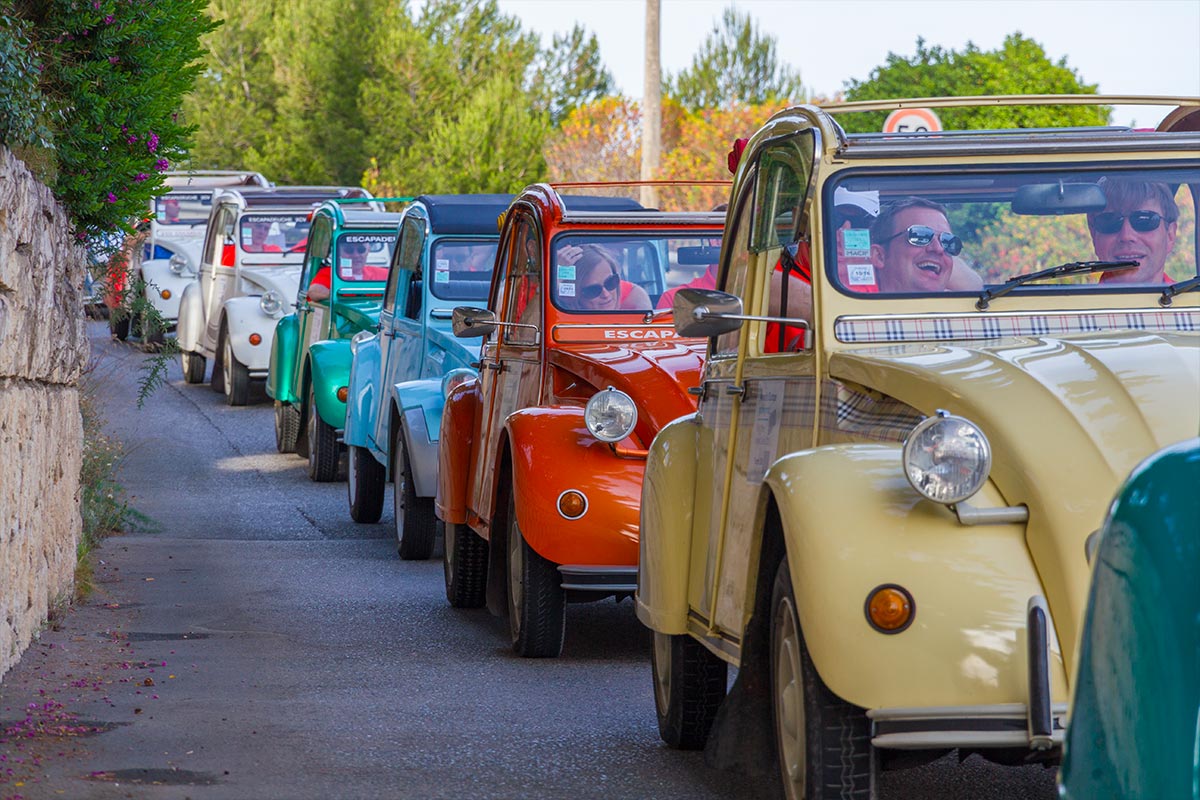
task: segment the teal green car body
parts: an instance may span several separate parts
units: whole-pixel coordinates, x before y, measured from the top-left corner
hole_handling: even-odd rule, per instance
[[[1164,449],[1137,467],[1117,494],[1099,537],[1081,642],[1079,665],[1060,778],[1060,797],[1074,800],[1101,798],[1167,798],[1200,800],[1200,494],[1200,437]]]

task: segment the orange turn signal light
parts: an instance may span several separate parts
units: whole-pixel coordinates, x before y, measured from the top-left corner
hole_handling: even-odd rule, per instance
[[[169,289],[163,289],[160,293],[161,299],[167,300],[171,298],[172,294]]]
[[[868,595],[865,605],[866,616],[869,624],[879,632],[889,634],[899,633],[911,625],[915,615],[915,603],[910,593],[901,586],[894,584],[884,584],[872,590]]]
[[[559,495],[558,502],[558,509],[560,514],[567,519],[577,519],[583,515],[587,509],[587,501],[585,496],[580,492],[576,490],[568,490]]]
[[[347,401],[348,397],[348,387],[342,386],[337,389],[336,395],[338,400],[343,403]]]
[[[249,343],[254,346],[261,344],[262,338],[260,334],[256,333],[251,333],[248,338]]]

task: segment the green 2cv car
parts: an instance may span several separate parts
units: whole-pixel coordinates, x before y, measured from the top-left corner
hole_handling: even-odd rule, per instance
[[[376,332],[392,248],[396,240],[401,214],[384,212],[374,201],[369,207],[331,201],[314,210],[295,312],[280,319],[276,328],[266,389],[275,402],[276,445],[279,452],[294,452],[307,457],[310,478],[321,483],[337,479],[342,448],[340,437],[344,424],[352,355],[351,340],[358,332]]]

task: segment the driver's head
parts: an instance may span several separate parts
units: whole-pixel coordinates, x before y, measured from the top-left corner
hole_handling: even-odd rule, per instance
[[[620,307],[621,282],[618,264],[615,257],[604,247],[589,244],[582,247],[583,252],[576,263],[577,278],[575,304],[577,308],[588,310],[614,310]]]
[[[344,242],[340,248],[340,257],[343,259],[349,259],[351,263],[350,268],[357,273],[361,272],[366,262],[369,247],[367,243],[363,242]]]
[[[178,199],[169,197],[164,200],[163,205],[165,213],[167,219],[174,220],[179,218],[180,204]]]
[[[1106,197],[1105,211],[1088,213],[1088,225],[1097,258],[1104,261],[1138,261],[1140,265],[1136,268],[1105,273],[1104,282],[1137,283],[1158,283],[1163,281],[1166,261],[1175,243],[1179,211],[1172,192],[1165,183],[1114,178],[1107,178],[1100,181]]]
[[[271,227],[271,222],[252,222],[251,231],[252,243],[258,245],[263,244],[266,240],[270,233]]]
[[[884,208],[870,227],[871,260],[876,272],[880,292],[914,292],[943,291],[947,289],[953,268],[953,256],[961,251],[961,242],[952,234],[945,210],[940,204],[917,197],[908,197],[897,201]]]

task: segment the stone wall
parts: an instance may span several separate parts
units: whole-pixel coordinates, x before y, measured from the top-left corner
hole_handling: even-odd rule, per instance
[[[80,528],[79,490],[82,438],[78,383],[89,353],[85,327],[81,314],[85,249],[70,236],[68,219],[47,188],[36,180],[21,161],[0,146],[0,678],[13,665],[38,632],[52,606],[71,595]]]

